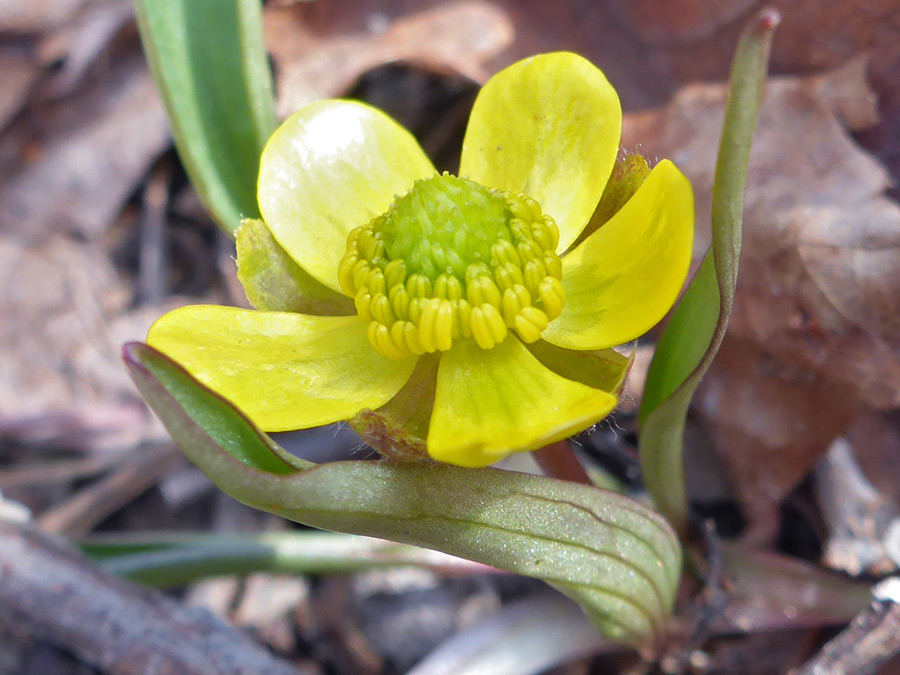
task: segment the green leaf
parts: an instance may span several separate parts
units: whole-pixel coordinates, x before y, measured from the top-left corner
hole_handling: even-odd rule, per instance
[[[244,575],[257,572],[300,574],[346,573],[402,565],[428,567],[444,572],[471,573],[483,568],[461,559],[412,546],[367,537],[316,531],[272,532],[257,534],[219,534],[172,532],[152,532],[141,534],[115,534],[95,535],[78,542],[83,551],[98,562],[107,571],[154,587],[165,588],[184,585],[215,575]]]
[[[764,10],[742,35],[733,62],[714,183],[712,211],[713,243],[700,268],[673,314],[658,344],[648,374],[641,409],[640,457],[646,484],[660,511],[684,535],[688,526],[688,509],[684,483],[682,448],[684,424],[691,398],[713,359],[724,337],[731,311],[737,277],[741,238],[743,199],[752,140],[761,101],[773,31],[780,17],[774,10]]]
[[[224,230],[232,234],[242,218],[258,216],[256,185],[262,148],[276,126],[269,65],[263,42],[260,0],[135,0],[137,18],[144,49],[157,85],[166,104],[178,152],[203,203]]]
[[[620,394],[627,375],[633,363],[633,354],[625,356],[612,349],[593,351],[572,350],[554,345],[544,340],[539,340],[526,346],[531,353],[544,365],[554,372],[566,378],[616,395]]]
[[[144,397],[156,411],[154,403],[158,400],[172,411],[179,412],[165,417],[160,415],[173,437],[178,441],[185,437],[209,450],[227,453],[229,458],[256,470],[277,475],[285,475],[316,466],[285,451],[267,436],[256,429],[245,415],[224,398],[200,385],[178,365],[143,343],[129,343],[123,349],[123,358]],[[139,360],[143,355],[152,368],[152,374]]]
[[[292,259],[277,242],[264,222],[257,219],[244,219],[236,232],[237,274],[247,297],[253,307],[260,310],[280,311],[332,316],[351,315],[356,313],[353,300],[328,288],[310,276]]]
[[[166,356],[141,343],[131,343],[124,348],[124,358],[139,390],[192,461],[224,491],[244,503],[314,527],[383,538],[441,551],[505,570],[545,580],[578,602],[605,636],[634,643],[658,645],[678,587],[681,561],[678,541],[668,524],[657,514],[631,499],[589,486],[494,469],[468,469],[432,463],[342,462],[313,466],[300,462],[285,470],[286,454],[222,398],[204,387]]]

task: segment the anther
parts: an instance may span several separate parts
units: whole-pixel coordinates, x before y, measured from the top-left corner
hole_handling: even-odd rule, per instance
[[[522,340],[528,343],[536,342],[549,323],[548,316],[540,310],[534,307],[527,307],[522,309],[515,319],[515,323],[514,327]]]
[[[554,254],[545,253],[544,256],[541,260],[548,275],[560,280],[562,279],[562,260]]]
[[[376,268],[369,273],[366,280],[366,285],[373,296],[386,294],[386,281],[383,272],[379,269]]]
[[[390,302],[392,310],[397,318],[403,320],[407,319],[409,315],[409,305],[410,301],[409,296],[404,286],[400,285],[395,285],[390,288],[388,298]]]
[[[391,326],[396,320],[387,296],[379,294],[372,298],[369,308],[369,312],[374,320],[387,326]]]
[[[441,301],[437,298],[433,298],[423,303],[421,315],[419,318],[419,329],[418,333],[420,342],[424,350],[430,353],[436,352],[438,346],[436,329],[438,309]]]
[[[354,303],[359,317],[366,321],[372,320],[370,309],[372,298],[367,288],[363,287],[357,293],[354,299]]]
[[[407,281],[406,288],[410,297],[421,298],[426,298],[431,297],[432,289],[430,280],[424,274],[413,274]]]
[[[524,277],[522,271],[521,266],[515,265],[511,262],[503,264],[503,268],[513,281],[514,285],[524,285]]]
[[[359,259],[354,265],[352,269],[352,287],[357,289],[365,285],[368,275],[371,270],[371,265],[366,259]]]
[[[511,264],[517,267],[521,264],[518,254],[514,246],[508,240],[499,240],[492,248],[492,254],[501,264]]]
[[[408,355],[405,350],[400,349],[394,342],[387,327],[383,324],[374,321],[369,324],[367,332],[368,338],[375,348],[381,353],[391,358],[398,359]]]
[[[449,300],[443,299],[439,301],[436,313],[434,325],[435,341],[438,350],[443,351],[447,351],[451,348],[452,344],[453,309]]]
[[[494,275],[499,290],[503,293],[512,288],[515,282],[511,275],[505,267],[501,266],[495,270]]]
[[[395,287],[404,283],[406,279],[406,266],[404,260],[393,260],[384,267],[384,275],[386,284],[389,289],[393,289]]]
[[[544,307],[545,312],[550,320],[557,318],[561,314],[566,298],[566,294],[559,279],[552,277],[547,277],[541,283],[538,289],[538,293]]]

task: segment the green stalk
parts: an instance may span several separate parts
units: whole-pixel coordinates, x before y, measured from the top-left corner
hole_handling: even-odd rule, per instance
[[[688,530],[689,522],[682,453],[684,425],[691,399],[722,343],[732,309],[740,252],[744,193],[752,141],[761,103],[773,33],[781,18],[775,10],[762,10],[742,35],[733,60],[712,196],[713,243],[698,272],[687,289],[659,342],[648,374],[641,411],[640,453],[645,482],[660,511],[684,538]]]
[[[145,535],[95,536],[81,542],[82,550],[108,572],[157,588],[180,586],[213,576],[230,575],[245,575],[258,572],[289,574],[316,574],[349,573],[388,567],[410,565],[432,568],[446,573],[467,574],[496,570],[489,567],[444,554],[407,545],[366,537],[314,531],[269,533],[254,535],[179,533],[149,533]]]

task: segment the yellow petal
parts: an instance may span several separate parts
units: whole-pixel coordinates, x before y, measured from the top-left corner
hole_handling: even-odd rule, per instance
[[[661,320],[675,301],[687,275],[691,258],[694,218],[693,195],[690,183],[670,161],[664,160],[652,170],[639,189],[616,215],[563,258],[563,285],[567,298],[562,314],[549,325],[542,335],[543,339],[558,346],[580,350],[604,349],[639,337]]]
[[[526,194],[537,200],[543,211],[555,220],[560,230],[559,252],[566,250],[586,225],[599,201],[616,159],[621,133],[621,109],[617,95],[601,71],[580,56],[563,52],[532,57],[516,63],[491,78],[476,99],[463,145],[460,174],[490,187]]]
[[[348,233],[387,210],[395,195],[404,195],[417,179],[429,177],[436,172],[413,136],[385,114],[361,103],[331,100],[313,103],[294,114],[273,134],[262,154],[258,190],[259,205],[264,219],[278,242],[297,263],[313,277],[331,289],[341,292],[337,274],[338,265],[345,251]]]
[[[511,336],[491,349],[483,350],[471,339],[457,341],[451,350],[443,354],[439,366],[434,408],[427,440],[428,453],[435,460],[467,467],[482,467],[493,463],[514,452],[533,450],[581,431],[600,420],[614,408],[617,401],[613,395],[561,377],[543,366],[518,339]]]
[[[415,364],[415,358],[395,360],[379,355],[366,338],[366,325],[356,317],[325,317],[288,313],[255,311],[213,306],[188,306],[163,315],[151,328],[147,342],[183,365],[193,376],[237,405],[259,426],[268,431],[282,431],[321,425],[351,417],[362,408],[377,408],[392,398],[410,377]]]

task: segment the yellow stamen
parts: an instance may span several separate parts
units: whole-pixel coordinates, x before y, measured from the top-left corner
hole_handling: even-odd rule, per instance
[[[560,234],[552,219],[542,214],[539,205],[531,198],[485,188],[475,183],[446,174],[416,183],[410,193],[396,200],[387,212],[349,234],[346,253],[337,270],[342,289],[354,298],[358,315],[369,324],[368,339],[379,352],[393,358],[452,349],[454,340],[472,338],[484,350],[504,341],[511,329],[525,342],[535,342],[550,322],[560,314],[566,298],[561,284],[562,264],[555,250]]]

